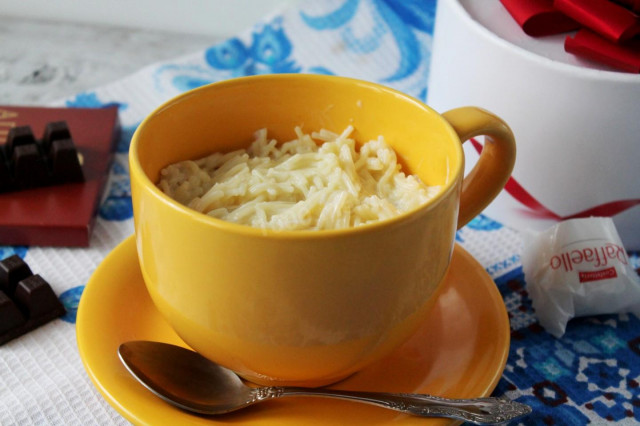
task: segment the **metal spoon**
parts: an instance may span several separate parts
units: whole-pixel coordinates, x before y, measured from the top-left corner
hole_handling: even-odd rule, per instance
[[[134,341],[121,344],[118,350],[120,359],[131,374],[152,392],[167,402],[185,410],[208,415],[228,413],[265,400],[288,396],[317,396],[338,398],[367,403],[422,417],[445,417],[480,424],[495,424],[505,422],[529,414],[532,408],[524,404],[500,398],[448,399],[421,394],[401,394],[338,390],[323,388],[281,387],[249,387],[232,371],[216,364],[193,351],[177,346],[158,342]]]

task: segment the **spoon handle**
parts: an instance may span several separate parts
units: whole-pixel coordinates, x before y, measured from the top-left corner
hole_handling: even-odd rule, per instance
[[[319,396],[343,399],[371,404],[413,415],[425,417],[444,417],[461,420],[475,424],[499,424],[529,414],[532,409],[527,405],[506,399],[493,397],[470,399],[450,399],[437,397],[424,394],[388,393],[337,390],[320,388],[282,387],[263,387],[254,389],[255,402],[266,399],[290,396]]]

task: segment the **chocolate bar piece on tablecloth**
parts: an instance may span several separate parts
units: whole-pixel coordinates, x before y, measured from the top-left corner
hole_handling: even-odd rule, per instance
[[[66,313],[64,307],[55,294],[48,282],[39,275],[34,275],[28,265],[17,254],[0,261],[0,345],[24,334]]]

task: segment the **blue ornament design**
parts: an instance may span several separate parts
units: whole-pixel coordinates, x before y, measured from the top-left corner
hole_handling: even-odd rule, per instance
[[[408,25],[428,34],[433,34],[435,19],[436,0],[381,0],[391,9],[392,9],[399,18]]]
[[[62,293],[59,298],[65,308],[66,314],[60,318],[67,322],[72,323],[76,323],[76,318],[78,307],[82,293],[85,287],[86,286],[79,286],[70,289]]]
[[[115,161],[112,168],[111,181],[109,188],[109,192],[105,200],[100,207],[99,212],[100,217],[106,220],[117,221],[121,221],[129,219],[133,217],[133,210],[132,206],[130,182],[128,169],[117,161]]]
[[[500,229],[504,226],[501,223],[497,222],[482,214],[479,214],[460,230],[457,231],[455,240],[460,243],[464,243],[465,241],[464,235],[467,230],[480,231],[495,231]],[[506,262],[504,265],[493,265],[493,267],[498,269],[509,266]],[[488,271],[493,277],[495,274],[488,270]],[[516,259],[519,260],[519,257]]]
[[[501,229],[503,226],[502,224],[482,214],[479,214],[467,224],[468,228],[478,231],[493,231]]]
[[[620,374],[620,370],[617,362],[613,362],[613,360],[598,360],[588,364],[588,366],[581,372],[586,376],[586,380],[591,384],[594,385],[603,391],[607,390],[611,385],[623,382],[626,378]]]
[[[426,102],[428,90],[426,86],[425,87],[421,89],[418,95],[418,99],[424,102]]]
[[[116,148],[116,152],[122,154],[127,154],[128,152],[132,137],[140,123],[132,126],[122,126],[120,130],[120,137],[117,144]]]
[[[281,28],[275,28],[271,26],[266,26],[261,33],[253,33],[252,42],[250,49],[250,54],[256,61],[272,67],[284,61],[291,54],[292,46]]]
[[[611,330],[608,330],[603,333],[596,336],[593,336],[591,340],[597,348],[601,351],[607,354],[613,354],[619,350],[626,348],[626,341],[623,341],[617,337],[615,333]]]
[[[0,260],[5,259],[13,255],[17,255],[22,258],[24,258],[28,250],[28,246],[0,246]]]
[[[374,12],[373,16],[374,24],[370,34],[359,39],[354,36],[350,23],[355,16],[360,5],[360,0],[347,0],[340,7],[329,13],[321,16],[311,16],[304,12],[300,12],[301,19],[311,28],[319,31],[332,30],[340,30],[342,39],[349,50],[356,53],[364,54],[373,52],[379,48],[382,42],[382,38],[389,32],[393,38],[400,55],[399,65],[393,74],[383,78],[382,82],[393,82],[407,78],[417,70],[424,59],[424,53],[415,31],[432,34],[433,30],[436,0],[412,0],[408,1],[388,0],[373,0]]]
[[[354,35],[352,28],[348,26],[344,28],[342,35],[343,39],[351,51],[358,54],[366,54],[371,53],[380,48],[383,36],[389,31],[387,27],[379,14],[374,14],[373,16],[374,24],[372,30],[368,35],[359,38]]]
[[[311,16],[303,12],[300,13],[302,19],[309,27],[318,31],[327,30],[334,30],[343,27],[342,32],[343,39],[350,51],[361,54],[371,53],[379,48],[382,36],[388,32],[388,28],[379,14],[373,14],[374,24],[371,33],[363,37],[359,38],[355,36],[351,27],[347,25],[355,16],[358,9],[359,0],[348,0],[340,7],[329,14],[317,17]]]
[[[628,408],[636,406],[640,398],[640,386],[636,380],[640,375],[640,337],[637,333],[640,328],[640,319],[632,315],[604,315],[570,320],[564,337],[557,339],[546,333],[536,320],[532,304],[527,292],[522,267],[496,279],[496,283],[505,301],[511,326],[511,343],[509,356],[505,370],[493,395],[505,395],[533,407],[533,413],[524,420],[528,424],[565,424],[569,425],[586,424],[591,420],[584,413],[589,411],[591,416],[612,421],[640,421],[640,412]],[[519,389],[523,394],[515,395],[509,393]],[[523,320],[524,316],[535,320]]]
[[[550,379],[555,380],[561,377],[569,375],[569,371],[560,364],[556,359],[552,357],[533,364],[533,367],[541,373]]]
[[[260,74],[279,73],[296,73],[301,71],[301,67],[297,65],[291,58],[293,47],[281,24],[281,18],[277,18],[271,22],[252,32],[250,43],[245,43],[239,38],[235,37],[211,47],[204,52],[204,60],[207,66],[163,66],[157,70],[154,77],[159,90],[163,91],[161,82],[163,74],[172,73],[170,80],[172,87],[182,93],[222,79]]]
[[[212,67],[218,69],[230,70],[241,67],[249,57],[249,52],[240,39],[234,37],[210,48],[205,51],[205,61]]]
[[[267,73],[294,73],[298,72],[302,69],[296,66],[294,62],[288,59],[292,51],[292,45],[282,29],[279,25],[267,25],[259,32],[254,32],[252,36],[252,42],[249,52],[253,62],[249,63],[246,69],[250,74]]]
[[[336,29],[346,25],[350,21],[354,18],[358,8],[359,0],[348,0],[343,3],[343,5],[332,12],[325,15],[316,17],[308,15],[304,12],[300,12],[300,15],[304,22],[310,27],[318,31],[330,29]]]
[[[120,111],[124,110],[128,108],[128,104],[125,103],[113,102],[108,103],[100,101],[99,97],[97,96],[96,92],[84,92],[76,95],[74,99],[65,101],[65,105],[68,107],[89,108],[99,108],[106,107],[117,106]]]
[[[316,67],[311,67],[309,70],[309,72],[314,74],[329,75],[334,75],[336,74],[332,71],[324,67],[318,66]]]
[[[383,81],[391,82],[402,79],[412,74],[418,67],[421,61],[421,52],[420,45],[411,27],[404,22],[401,17],[396,14],[394,9],[389,6],[389,1],[375,0],[374,2],[391,31],[400,52],[400,63],[398,68],[395,73],[390,76],[383,79]]]
[[[638,409],[630,410],[624,405],[638,407],[639,403],[637,399],[634,403],[629,404],[629,402],[622,394],[615,392],[604,392],[601,398],[591,403],[590,408],[603,419],[613,422],[629,421],[630,418],[634,419],[631,424],[637,424],[640,420],[640,413]]]

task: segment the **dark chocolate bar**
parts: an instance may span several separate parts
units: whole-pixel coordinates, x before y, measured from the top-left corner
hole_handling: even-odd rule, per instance
[[[34,275],[28,265],[17,254],[0,261],[0,345],[24,334],[66,313],[64,307],[55,294],[48,282],[39,275]]]
[[[117,141],[120,134],[117,106],[101,108],[54,108],[7,106],[0,105],[0,187],[5,184],[8,188],[0,188],[0,245],[79,246],[88,246],[100,200],[104,190]],[[72,181],[78,183],[56,184],[13,190],[15,166],[13,162],[13,155],[9,156],[3,151],[9,150],[13,154],[14,145],[24,146],[35,142],[47,161],[47,177],[58,183]],[[7,148],[11,129],[21,127],[30,128],[32,137],[12,135],[11,148]],[[74,150],[82,157],[81,167],[77,167],[78,157]],[[84,182],[79,182],[80,172],[84,177]],[[43,134],[41,141],[35,140]]]
[[[0,192],[20,190],[84,181],[84,177],[79,155],[74,145],[69,128],[65,121],[47,123],[42,140],[36,140],[30,126],[20,126],[11,128],[8,134],[7,141],[0,149],[0,163]]]

